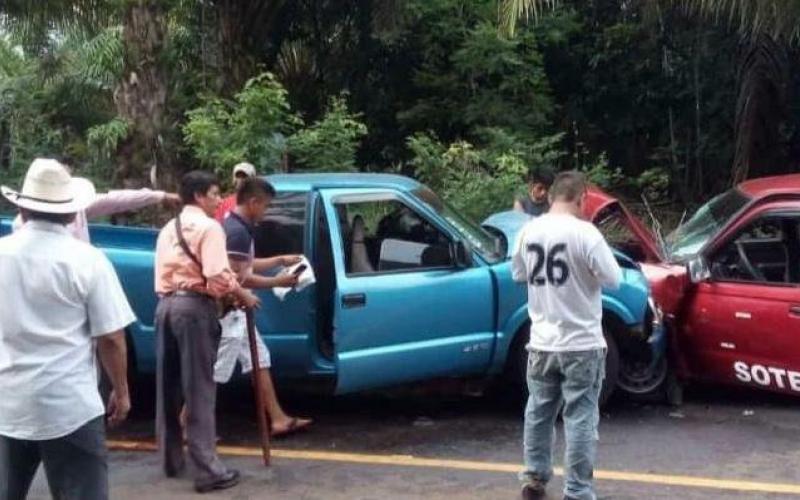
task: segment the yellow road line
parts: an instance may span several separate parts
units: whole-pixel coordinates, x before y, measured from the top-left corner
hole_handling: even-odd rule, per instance
[[[272,456],[277,458],[315,461],[412,467],[435,468],[489,472],[515,473],[520,470],[520,464],[425,458],[406,455],[384,455],[302,450],[272,449]],[[800,484],[773,483],[676,475],[670,475],[603,470],[595,470],[595,477],[602,480],[621,481],[694,488],[701,488],[747,492],[794,494],[800,495]],[[108,441],[109,449],[120,451],[156,451],[156,444],[149,442],[120,441]],[[261,448],[226,446],[218,446],[218,452],[223,455],[249,457],[261,457]],[[563,475],[563,469],[556,468],[555,475]]]

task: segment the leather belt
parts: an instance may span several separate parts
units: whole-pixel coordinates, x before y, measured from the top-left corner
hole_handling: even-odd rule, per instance
[[[167,293],[162,295],[162,297],[181,297],[200,298],[210,300],[215,300],[210,295],[190,290],[179,290]]]

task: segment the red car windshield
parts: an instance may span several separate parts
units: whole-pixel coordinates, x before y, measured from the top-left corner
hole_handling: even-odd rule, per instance
[[[688,221],[680,226],[666,238],[666,243],[669,260],[675,262],[683,262],[695,256],[716,233],[722,229],[732,217],[742,209],[751,199],[735,188],[713,198],[699,209]]]

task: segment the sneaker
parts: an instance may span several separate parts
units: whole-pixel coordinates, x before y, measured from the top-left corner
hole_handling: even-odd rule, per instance
[[[545,483],[538,481],[533,481],[523,485],[521,495],[522,500],[538,500],[546,498],[546,487]]]

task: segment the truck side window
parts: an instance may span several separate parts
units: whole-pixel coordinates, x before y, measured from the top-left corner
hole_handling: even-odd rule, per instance
[[[256,227],[254,233],[255,257],[263,258],[286,254],[304,254],[304,239],[306,231],[306,223],[308,200],[308,193],[278,193],[272,202],[263,219]]]
[[[335,203],[344,249],[347,274],[367,274],[387,271],[429,269],[434,268],[451,267],[453,263],[450,253],[450,239],[430,223],[400,201],[393,199],[376,201]]]
[[[798,257],[798,248],[797,233],[798,219],[784,216],[765,216],[753,222],[740,232],[711,258],[712,275],[717,279],[725,281],[738,281],[760,283],[797,283],[799,270],[793,268]]]

